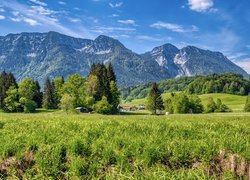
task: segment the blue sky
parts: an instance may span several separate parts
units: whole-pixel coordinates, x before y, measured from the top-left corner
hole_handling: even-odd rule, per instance
[[[55,31],[72,36],[84,38],[93,39],[102,34],[110,36],[119,40],[127,47],[135,52],[140,53],[151,50],[153,47],[161,45],[165,43],[171,43],[175,45],[179,48],[189,45],[193,45],[205,49],[223,52],[227,57],[250,73],[250,0],[0,0],[0,35],[6,35],[9,33],[32,32],[42,32]]]

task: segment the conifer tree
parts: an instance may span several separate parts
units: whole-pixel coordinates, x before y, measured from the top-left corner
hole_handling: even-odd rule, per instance
[[[104,64],[97,64],[91,66],[90,74],[89,75],[86,83],[86,87],[87,93],[90,98],[90,96],[94,97],[89,99],[94,101],[94,103],[100,101],[101,101],[104,96],[106,97],[108,102],[111,106],[111,112],[109,113],[113,113],[113,114],[118,112],[117,107],[119,105],[120,101],[120,93],[117,86],[115,72],[114,74],[113,68],[111,64],[109,64],[107,68],[106,68]]]
[[[160,91],[156,83],[153,83],[152,87],[149,94],[147,98],[147,109],[151,111],[153,115],[154,114],[157,114],[157,110],[163,110],[164,108],[163,102]]]
[[[0,107],[1,109],[4,108],[4,100],[7,96],[7,92],[10,87],[13,86],[16,88],[17,88],[17,84],[14,76],[12,73],[6,73],[4,70],[0,75]]]
[[[48,109],[56,109],[57,107],[55,97],[55,86],[53,82],[48,78],[47,77],[44,88],[43,101],[43,108]]]
[[[110,85],[111,99],[111,103],[110,101],[111,107],[111,111],[112,111],[111,113],[113,114],[118,113],[118,106],[120,103],[120,93],[117,86],[115,81],[111,81]]]
[[[110,82],[108,80],[107,71],[106,67],[102,64],[95,64],[97,65],[92,65],[91,70],[89,76],[91,75],[95,75],[97,78],[96,87],[96,91],[93,95],[93,97],[95,101],[99,101],[101,100],[103,96],[107,97],[108,102],[110,103],[111,101],[110,84]]]
[[[114,72],[113,67],[111,63],[109,63],[107,70],[107,74],[109,82],[113,81],[116,82],[116,77]]]
[[[36,87],[36,92],[33,98],[33,101],[35,101],[37,105],[37,108],[41,108],[42,106],[43,93],[41,92],[41,88],[38,81],[35,81]]]

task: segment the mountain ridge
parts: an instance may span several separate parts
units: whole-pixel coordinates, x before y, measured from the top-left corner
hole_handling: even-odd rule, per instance
[[[188,46],[180,49],[169,43],[164,44],[142,54],[138,54],[127,48],[118,40],[105,35],[101,35],[92,40],[88,39],[76,38],[53,31],[45,33],[36,33],[38,32],[29,33],[25,32],[16,34],[9,34],[5,36],[0,36],[0,71],[6,70],[12,72],[16,76],[18,81],[26,77],[31,77],[38,80],[42,84],[47,77],[53,78],[60,76],[66,76],[70,74],[77,73],[87,76],[92,63],[112,63],[117,76],[118,84],[123,87],[133,86],[145,82],[158,81],[169,78],[184,76],[205,75],[215,73],[235,72],[247,77],[247,73],[242,69],[226,58],[222,53],[205,50],[192,46]]]

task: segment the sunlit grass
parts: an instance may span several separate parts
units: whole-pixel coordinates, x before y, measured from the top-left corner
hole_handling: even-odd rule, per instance
[[[30,166],[25,172],[24,176],[30,179],[37,178],[45,179],[49,178],[77,178],[84,179],[93,177],[114,179],[121,178],[148,178],[163,179],[165,177],[181,179],[186,177],[199,179],[208,177],[203,169],[192,169],[191,166],[194,161],[198,161],[208,165],[213,158],[218,154],[220,150],[230,150],[245,158],[250,162],[250,113],[227,113],[191,115],[193,114],[183,115],[155,116],[147,115],[120,115],[108,116],[92,114],[79,114],[67,115],[60,111],[48,112],[44,112],[33,114],[11,114],[1,113],[0,120],[0,158],[3,161],[9,157],[16,157],[21,161],[25,153],[31,151],[34,153],[34,165]],[[9,171],[10,178],[15,176],[15,171]],[[225,174],[224,177],[229,176]]]

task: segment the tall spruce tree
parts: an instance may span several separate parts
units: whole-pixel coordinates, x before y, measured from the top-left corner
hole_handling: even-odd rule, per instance
[[[153,115],[154,114],[157,114],[157,110],[163,110],[164,108],[164,106],[160,91],[156,83],[153,83],[152,87],[149,94],[147,98],[147,103],[146,105],[147,109],[151,111]]]
[[[48,109],[57,109],[57,106],[55,94],[55,86],[53,82],[48,78],[47,77],[44,88],[43,101],[43,108]]]
[[[10,87],[13,86],[16,88],[18,87],[17,84],[16,80],[13,74],[12,73],[8,73],[4,71],[0,74],[0,107],[1,109],[4,108],[4,100],[7,96],[7,92]]]
[[[90,78],[90,75],[93,75],[97,77],[96,88],[96,90],[94,94],[93,95],[95,101],[99,101],[101,100],[103,96],[107,97],[109,104],[111,101],[110,84],[109,80],[108,79],[107,70],[104,64],[96,64],[92,65],[91,70],[89,76]]]
[[[113,68],[111,64],[109,64],[107,68],[106,68],[104,64],[93,64],[91,67],[90,73],[87,80],[86,85],[88,96],[93,96],[94,102],[95,103],[103,99],[104,95],[106,97],[108,102],[111,106],[111,112],[108,113],[113,113],[113,114],[118,112],[117,107],[119,105],[120,101],[120,93],[117,86],[115,72],[114,74]]]
[[[111,63],[109,63],[107,70],[107,75],[109,82],[113,81],[116,82],[116,76],[114,72],[113,67]]]
[[[36,87],[36,92],[33,98],[33,101],[35,101],[37,105],[37,108],[42,108],[42,104],[43,94],[41,91],[41,89],[40,85],[38,81],[35,81]]]
[[[111,81],[110,84],[111,100],[110,105],[111,103],[111,111],[112,111],[111,113],[113,114],[118,113],[118,106],[120,103],[120,93],[117,86],[115,81]]]

